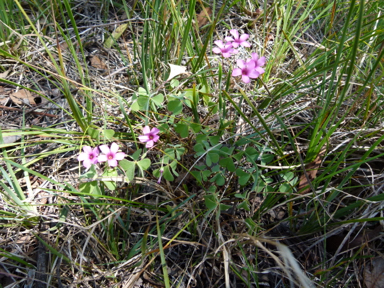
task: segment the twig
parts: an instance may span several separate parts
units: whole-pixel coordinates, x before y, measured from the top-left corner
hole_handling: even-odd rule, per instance
[[[108,26],[112,25],[121,24],[128,22],[141,21],[153,21],[157,23],[160,23],[156,20],[151,18],[144,18],[134,17],[136,18],[132,18],[124,20],[109,23],[101,24],[86,26],[81,26],[76,28],[78,29],[82,29],[95,28]]]
[[[41,115],[49,117],[58,118],[58,116],[56,115],[51,114],[42,112],[39,112],[27,110],[25,113],[27,114],[30,113],[38,115]],[[23,109],[11,107],[4,106],[0,105],[0,109],[1,108],[5,110],[16,111],[22,112],[23,110]]]

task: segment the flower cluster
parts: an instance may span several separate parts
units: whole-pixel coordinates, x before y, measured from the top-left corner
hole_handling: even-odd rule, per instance
[[[102,163],[103,162],[108,162],[109,167],[115,167],[118,165],[118,161],[123,159],[127,155],[122,152],[118,152],[119,147],[116,143],[112,143],[110,147],[107,145],[101,145],[92,149],[92,147],[88,146],[83,146],[83,151],[78,157],[78,161],[83,161],[83,166],[88,170],[92,164]],[[101,155],[99,149],[102,153]]]
[[[242,81],[245,83],[249,83],[251,79],[256,79],[266,71],[261,67],[265,65],[266,61],[265,57],[261,57],[256,53],[252,53],[252,58],[245,60],[237,59],[237,66],[240,68],[235,68],[232,73],[232,76],[242,76]],[[217,54],[221,54],[225,58],[231,57],[233,55],[238,53],[238,50],[234,49],[240,47],[251,47],[250,43],[246,41],[249,37],[248,33],[240,36],[237,30],[233,29],[229,33],[234,37],[226,37],[225,39],[226,43],[220,40],[213,41],[218,47],[213,48],[212,51]]]
[[[227,58],[233,55],[238,53],[238,50],[237,50],[233,48],[237,48],[240,46],[246,47],[250,47],[251,45],[250,43],[246,41],[249,37],[249,35],[248,34],[244,34],[240,36],[237,30],[233,29],[231,30],[230,31],[230,35],[231,33],[233,37],[226,37],[225,39],[226,43],[222,42],[224,41],[218,40],[214,41],[214,42],[218,47],[213,48],[212,51],[217,54],[221,53],[223,57]]]
[[[83,151],[78,157],[78,161],[83,162],[83,166],[88,170],[92,164],[107,162],[110,167],[115,167],[118,165],[118,161],[122,160],[127,155],[122,152],[118,152],[119,147],[116,143],[112,143],[110,146],[106,145],[101,145],[97,147],[93,148],[89,146],[84,146]],[[158,134],[161,131],[157,128],[150,129],[147,125],[143,129],[143,135],[139,136],[139,141],[146,144],[146,148],[152,148],[159,139],[160,138]]]

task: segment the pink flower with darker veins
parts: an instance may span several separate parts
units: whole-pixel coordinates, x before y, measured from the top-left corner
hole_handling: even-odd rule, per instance
[[[228,43],[223,43],[223,41],[219,40],[214,41],[214,42],[218,47],[213,48],[212,51],[217,54],[222,54],[223,57],[227,58],[231,56],[233,54],[237,54],[238,52],[237,50],[233,49],[233,47],[232,43],[226,42]]]
[[[93,149],[89,146],[83,146],[83,151],[78,157],[78,161],[83,161],[83,166],[88,170],[91,166],[92,164],[96,164],[98,163],[98,159],[99,151],[97,147]]]
[[[154,143],[158,141],[160,137],[157,134],[161,131],[157,128],[154,128],[150,129],[149,126],[145,126],[143,129],[143,134],[145,134],[138,137],[138,138],[140,142],[145,143],[146,143],[146,148],[150,148],[154,146]]]
[[[99,148],[103,154],[98,155],[98,161],[101,162],[108,162],[109,167],[116,167],[118,163],[118,160],[123,160],[126,155],[126,154],[122,152],[118,152],[119,148],[119,147],[116,143],[112,143],[110,148],[109,149],[108,145],[103,145],[99,146]]]
[[[250,78],[254,79],[258,78],[261,73],[260,74],[260,69],[257,69],[255,61],[252,61],[246,62],[243,60],[237,60],[237,64],[240,68],[235,68],[232,73],[232,76],[242,76],[242,80],[245,84],[250,82]]]
[[[231,33],[233,37],[228,36],[228,37],[225,38],[225,40],[232,43],[233,48],[236,48],[240,46],[246,47],[250,47],[251,45],[250,43],[246,41],[249,37],[249,35],[248,34],[244,34],[240,36],[237,30],[235,29],[233,29],[229,31]]]

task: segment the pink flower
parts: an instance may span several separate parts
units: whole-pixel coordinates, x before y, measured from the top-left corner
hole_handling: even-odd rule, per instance
[[[257,70],[258,71],[260,75],[264,73],[266,71],[260,66],[264,66],[266,62],[266,58],[264,57],[259,57],[257,53],[252,53],[252,58],[248,60],[247,59],[247,63],[251,62],[252,60],[255,64],[255,70]]]
[[[139,136],[138,138],[140,142],[145,143],[146,143],[146,148],[150,148],[154,146],[154,143],[158,141],[160,137],[157,134],[160,132],[159,129],[155,128],[150,129],[148,126],[144,126],[143,131],[144,135]]]
[[[217,54],[219,54],[221,53],[223,57],[227,58],[231,56],[233,54],[237,54],[238,52],[237,50],[233,49],[233,47],[232,43],[225,43],[224,45],[223,41],[219,40],[214,41],[214,42],[218,47],[213,48],[212,51]]]
[[[260,69],[257,69],[255,61],[251,60],[251,61],[246,62],[243,60],[237,60],[237,65],[241,68],[235,68],[232,73],[232,76],[242,76],[242,80],[245,84],[250,82],[250,78],[254,79],[259,77],[260,73]]]
[[[89,146],[84,146],[83,149],[84,152],[80,153],[80,154],[78,157],[78,161],[83,161],[83,166],[88,170],[91,166],[92,164],[96,164],[98,163],[98,159],[99,151],[97,147],[93,149]]]
[[[230,36],[225,38],[225,40],[231,42],[234,49],[235,48],[236,48],[240,46],[240,45],[244,47],[250,47],[251,45],[250,43],[246,41],[249,37],[249,35],[248,34],[244,34],[240,36],[237,30],[235,29],[231,29],[230,32],[233,36],[233,38],[231,37]]]
[[[103,154],[98,155],[98,161],[101,162],[108,162],[109,167],[116,167],[118,163],[118,160],[123,160],[126,155],[126,154],[122,152],[118,152],[119,148],[119,147],[116,143],[112,143],[110,148],[106,145],[101,145],[99,148]]]

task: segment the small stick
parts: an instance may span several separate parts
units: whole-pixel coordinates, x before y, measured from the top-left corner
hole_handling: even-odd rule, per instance
[[[38,114],[36,115],[41,115],[49,117],[58,118],[58,116],[56,115],[51,114],[42,112],[30,111],[26,111],[26,115],[28,113]],[[16,111],[22,112],[23,110],[19,108],[9,107],[0,105],[0,109],[1,108],[5,110]]]

